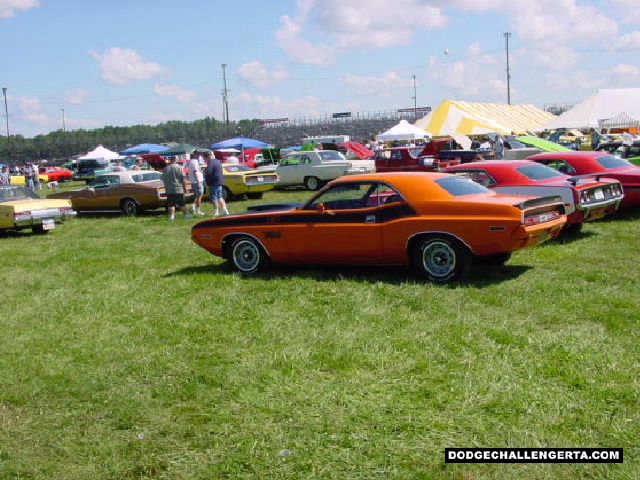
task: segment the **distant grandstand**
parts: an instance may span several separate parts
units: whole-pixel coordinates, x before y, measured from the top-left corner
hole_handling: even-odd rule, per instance
[[[281,147],[299,145],[303,138],[332,135],[349,135],[352,141],[366,143],[399,122],[404,119],[413,123],[417,119],[421,118],[430,111],[430,107],[423,107],[416,109],[405,109],[393,111],[353,112],[341,112],[315,117],[281,118],[265,119],[261,120],[262,125],[252,132],[253,138],[258,138],[263,141]]]

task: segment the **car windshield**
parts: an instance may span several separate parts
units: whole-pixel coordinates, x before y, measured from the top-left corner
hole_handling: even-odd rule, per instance
[[[457,176],[452,176],[450,177],[442,178],[436,181],[436,183],[450,194],[454,196],[459,196],[482,193],[488,193],[492,191],[468,178]]]
[[[603,155],[596,159],[600,165],[607,169],[611,168],[626,167],[634,165],[626,160],[620,158],[613,155]]]
[[[516,168],[517,171],[532,180],[544,180],[556,177],[562,177],[566,175],[550,167],[544,165],[538,164],[534,165],[527,165]]]
[[[226,172],[232,173],[246,171],[252,170],[251,168],[245,165],[236,164],[238,165],[233,164],[235,165],[225,165],[224,168]]]
[[[4,187],[0,188],[0,202],[5,202],[21,200],[32,199],[41,199],[36,193],[29,189],[23,186],[17,186],[13,185],[13,186]]]

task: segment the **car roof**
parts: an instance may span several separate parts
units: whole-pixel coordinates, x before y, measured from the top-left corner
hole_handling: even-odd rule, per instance
[[[561,158],[585,158],[594,159],[605,155],[609,155],[609,153],[605,151],[562,151],[558,152],[544,152],[532,155],[528,157],[528,159]]]
[[[444,169],[458,170],[478,168],[491,168],[512,169],[516,168],[520,166],[527,165],[535,164],[537,163],[530,160],[488,160],[484,161],[471,162],[457,165]]]

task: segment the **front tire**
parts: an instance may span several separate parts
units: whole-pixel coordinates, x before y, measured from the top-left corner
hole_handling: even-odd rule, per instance
[[[435,283],[445,283],[464,280],[470,272],[472,261],[472,255],[468,248],[456,239],[443,236],[434,236],[421,239],[413,247],[411,255],[412,265],[420,277]]]
[[[122,213],[127,216],[136,216],[141,212],[141,208],[139,204],[135,199],[131,198],[126,198],[122,200],[120,205]]]
[[[253,275],[258,273],[267,269],[269,264],[269,259],[261,244],[253,238],[248,236],[240,236],[232,241],[228,252],[227,259],[234,270],[243,275]]]
[[[306,177],[304,180],[305,187],[309,190],[314,191],[318,190],[321,186],[321,182],[320,181],[317,177],[312,176],[310,177]]]

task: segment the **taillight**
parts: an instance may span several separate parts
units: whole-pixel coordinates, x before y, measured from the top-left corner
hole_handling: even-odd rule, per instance
[[[558,211],[550,211],[546,212],[538,213],[526,216],[524,220],[525,225],[529,226],[538,224],[552,221],[562,217],[562,213]]]

